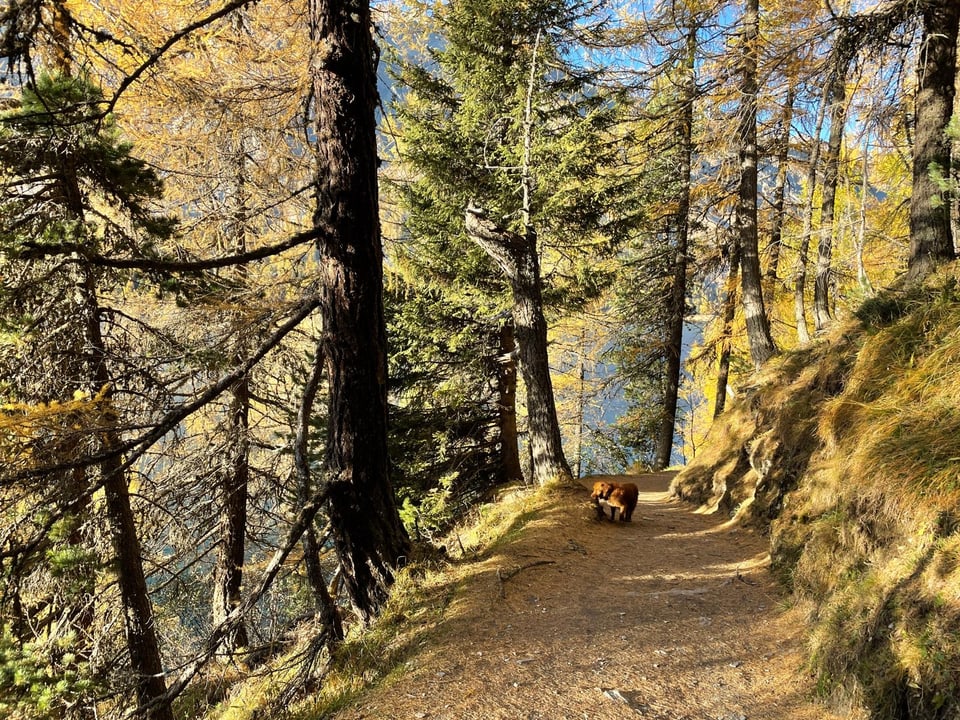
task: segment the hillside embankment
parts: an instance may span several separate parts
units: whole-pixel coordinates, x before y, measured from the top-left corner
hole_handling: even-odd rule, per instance
[[[960,718],[960,293],[956,267],[950,267],[919,286],[895,290],[865,303],[858,314],[809,347],[780,357],[743,394],[711,431],[703,452],[675,479],[674,494],[769,534],[773,569],[804,611],[809,658],[822,697],[865,707],[874,719]]]

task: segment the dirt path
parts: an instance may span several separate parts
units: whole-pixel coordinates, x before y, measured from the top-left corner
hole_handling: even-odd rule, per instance
[[[668,473],[625,478],[641,485],[640,503],[629,525],[597,521],[585,491],[571,489],[560,492],[557,501],[490,557],[469,567],[471,572],[430,642],[411,656],[402,679],[363,697],[356,706],[336,716],[342,720],[369,719],[503,720],[652,718],[658,720],[821,720],[842,718],[809,701],[810,684],[801,674],[802,653],[798,625],[783,611],[781,596],[766,567],[767,540],[667,499]]]

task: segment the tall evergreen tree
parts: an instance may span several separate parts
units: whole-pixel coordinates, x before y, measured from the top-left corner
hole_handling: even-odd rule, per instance
[[[741,21],[740,73],[741,77],[741,94],[737,135],[740,163],[740,176],[736,220],[740,243],[742,301],[751,356],[757,370],[777,352],[771,333],[769,319],[764,305],[759,257],[759,242],[757,220],[758,187],[757,112],[758,82],[759,0],[744,0],[744,9]]]
[[[522,5],[504,1],[459,0],[435,5],[440,42],[426,68],[404,63],[398,79],[407,90],[396,107],[400,123],[400,154],[411,179],[401,190],[412,233],[408,246],[450,257],[450,266],[470,262],[478,274],[448,276],[448,283],[468,280],[477,288],[497,291],[505,285],[484,269],[484,252],[494,260],[512,294],[503,306],[511,308],[527,398],[528,429],[536,481],[570,473],[560,443],[547,354],[546,309],[558,299],[575,304],[596,293],[603,281],[587,262],[624,239],[634,219],[629,175],[610,172],[622,159],[615,134],[623,99],[602,91],[594,76],[571,65],[568,54],[585,19],[582,5],[556,0],[540,0]],[[435,217],[436,232],[418,236],[419,217]]]

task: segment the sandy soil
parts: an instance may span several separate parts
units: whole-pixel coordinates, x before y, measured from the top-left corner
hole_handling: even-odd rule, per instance
[[[802,641],[799,624],[767,570],[767,539],[668,499],[669,473],[617,479],[640,485],[640,503],[630,524],[598,521],[586,491],[575,488],[558,491],[558,500],[489,558],[475,563],[429,643],[412,653],[402,678],[363,696],[354,707],[340,713],[338,719],[525,720],[649,718],[659,720],[827,720],[854,717],[834,714],[811,700],[812,688],[802,669]]]

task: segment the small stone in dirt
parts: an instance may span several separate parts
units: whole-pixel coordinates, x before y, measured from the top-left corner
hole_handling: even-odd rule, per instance
[[[737,668],[741,667],[743,663],[740,661],[735,661],[728,664],[732,668]]]
[[[627,700],[618,690],[614,689],[607,689],[603,691],[604,696],[610,699],[621,702],[625,704],[630,704]]]

